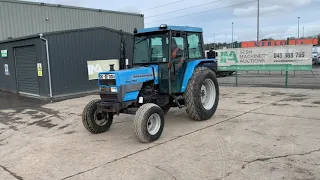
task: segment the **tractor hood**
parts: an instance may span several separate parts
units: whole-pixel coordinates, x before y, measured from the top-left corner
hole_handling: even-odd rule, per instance
[[[117,86],[117,87],[129,84],[139,84],[147,81],[154,80],[158,73],[158,66],[152,65],[153,66],[144,67],[140,67],[136,68],[128,69],[113,71],[103,72],[99,73],[99,85],[113,86]],[[110,81],[114,81],[111,84]]]

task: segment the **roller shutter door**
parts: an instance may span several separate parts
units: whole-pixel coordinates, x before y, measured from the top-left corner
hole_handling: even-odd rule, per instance
[[[19,93],[20,93],[39,96],[39,89],[37,71],[36,50],[35,46],[25,46],[27,47],[23,47],[15,48],[14,50],[15,56],[16,66],[17,84]]]

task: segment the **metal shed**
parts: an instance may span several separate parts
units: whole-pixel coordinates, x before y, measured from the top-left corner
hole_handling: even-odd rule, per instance
[[[144,18],[142,14],[131,13],[114,11],[97,9],[86,8],[44,3],[31,2],[16,0],[0,0],[0,41],[10,39],[21,37],[42,32],[49,32],[67,30],[102,26],[119,30],[121,29],[125,32],[131,33],[134,28],[144,28]]]
[[[125,68],[125,59],[132,59],[133,53],[133,34],[104,27],[98,27],[94,28],[89,28],[47,33],[19,38],[0,42],[0,48],[1,52],[0,61],[0,90],[6,91],[43,98],[55,98],[85,93],[98,90],[97,80],[89,80],[88,75],[88,70],[87,61],[94,60],[106,60],[115,59],[120,61],[120,69]]]

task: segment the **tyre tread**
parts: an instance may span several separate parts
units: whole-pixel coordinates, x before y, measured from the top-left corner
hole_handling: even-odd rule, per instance
[[[186,91],[184,96],[187,108],[186,109],[187,114],[194,120],[197,121],[209,120],[207,119],[212,118],[206,115],[199,112],[198,109],[197,105],[195,104],[197,95],[195,90],[197,89],[201,89],[201,84],[200,84],[196,82],[203,81],[204,79],[204,75],[208,73],[213,73],[215,77],[216,76],[214,72],[206,67],[197,67],[194,72],[188,83]],[[216,87],[216,90],[219,91],[218,88],[220,87]],[[219,98],[219,96],[215,97],[218,98]]]
[[[102,126],[95,125],[92,119],[91,118],[91,114],[93,109],[92,109],[95,105],[101,101],[102,100],[96,99],[91,101],[85,106],[85,107],[82,114],[82,121],[85,128],[90,132],[94,134],[99,134],[107,131],[110,127],[112,123],[113,119],[114,118],[109,119],[109,121],[106,125]]]
[[[157,107],[161,109],[160,107],[155,104],[149,103],[145,104],[143,104],[137,111],[133,121],[134,123],[134,129],[135,135],[139,141],[143,143],[147,143],[151,141],[150,140],[148,137],[148,133],[147,135],[145,131],[141,131],[141,129],[143,129],[142,125],[143,125],[142,121],[143,121],[145,117],[144,116],[147,112],[147,111],[153,107]]]

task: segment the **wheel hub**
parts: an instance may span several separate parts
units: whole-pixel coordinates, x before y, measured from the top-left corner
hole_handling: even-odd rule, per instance
[[[203,104],[206,98],[206,93],[207,95],[206,90],[206,89],[204,85],[202,85],[201,90],[201,101]]]
[[[152,114],[149,118],[147,123],[147,127],[149,134],[153,135],[157,134],[160,128],[161,124],[161,120],[160,116],[156,113]]]
[[[94,115],[94,119],[95,123],[99,126],[103,126],[108,122],[109,116],[107,113],[100,112],[96,111]]]
[[[216,98],[216,90],[214,82],[210,79],[206,79],[202,85],[201,88],[201,102],[204,108],[208,110],[210,110],[213,106],[215,102]]]

